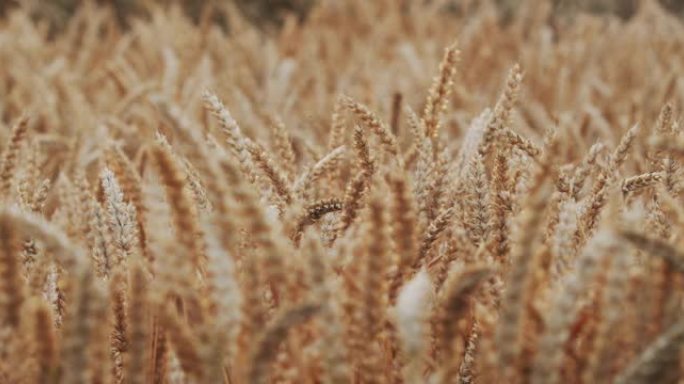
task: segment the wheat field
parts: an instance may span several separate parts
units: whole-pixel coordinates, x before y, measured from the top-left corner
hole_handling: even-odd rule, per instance
[[[146,12],[125,20],[112,8],[86,0],[58,25],[21,6],[5,10],[0,28],[0,383],[202,384],[321,383],[684,383],[684,214],[683,195],[684,23],[655,1],[642,0],[632,16],[557,11],[557,1],[526,0],[505,11],[491,2],[321,0],[297,2],[302,6],[260,18],[239,3],[213,1],[194,19],[177,4],[142,2]]]

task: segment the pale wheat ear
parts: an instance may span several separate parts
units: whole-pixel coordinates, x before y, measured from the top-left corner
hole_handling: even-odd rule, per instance
[[[132,204],[135,209],[140,252],[145,253],[145,243],[144,220],[145,208],[142,202],[142,198],[141,179],[130,160],[119,146],[114,145],[109,147],[105,152],[105,155],[109,169],[115,174],[120,183],[122,191],[126,200]]]
[[[128,261],[138,250],[139,239],[137,230],[138,226],[137,219],[137,215],[133,205],[124,201],[124,195],[118,182],[114,175],[109,169],[105,168],[102,173],[101,177],[105,198],[105,207],[107,220],[109,225],[110,235],[114,245],[115,252],[111,260],[111,268],[115,270],[119,269],[126,271]]]
[[[397,299],[395,310],[398,337],[400,338],[407,362],[404,368],[403,378],[409,382],[417,381],[421,376],[421,357],[427,350],[426,340],[428,335],[427,328],[431,304],[431,283],[427,272],[422,270],[402,287]]]

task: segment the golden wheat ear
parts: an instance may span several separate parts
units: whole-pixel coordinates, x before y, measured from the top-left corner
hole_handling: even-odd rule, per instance
[[[13,178],[17,164],[17,160],[22,146],[25,142],[28,136],[29,123],[29,119],[28,115],[22,115],[17,121],[13,127],[8,141],[5,147],[0,160],[0,194],[5,200],[11,191]]]
[[[392,201],[390,209],[391,225],[391,237],[395,258],[392,262],[395,267],[389,289],[389,298],[391,303],[395,303],[399,289],[406,279],[411,269],[415,258],[418,253],[418,231],[417,214],[415,204],[407,178],[399,175],[391,175],[389,179],[389,186],[392,197]]]
[[[637,232],[633,230],[623,230],[620,234],[623,238],[630,242],[631,244],[645,252],[649,255],[658,257],[663,259],[669,264],[678,270],[684,272],[684,253],[676,248],[676,247],[663,240]]]
[[[7,220],[2,220],[0,223],[0,238],[3,242],[0,246],[0,282],[1,286],[0,290],[0,294],[2,298],[2,315],[0,322],[2,326],[16,331],[20,324],[21,318],[21,310],[26,294],[25,289],[25,285],[21,277],[19,257],[20,253],[19,237],[17,231],[13,228],[12,223]]]
[[[149,336],[151,323],[149,318],[150,310],[148,295],[149,283],[144,269],[139,260],[134,262],[131,268],[128,297],[128,319],[129,325],[127,337],[129,341],[127,348],[126,358],[124,360],[126,372],[125,375],[127,381],[132,384],[144,384],[148,373],[146,372],[148,356]]]
[[[337,168],[339,167],[342,160],[346,154],[347,149],[344,145],[335,148],[328,153],[296,179],[293,186],[294,192],[304,200],[310,192],[309,190],[314,183],[326,176],[328,181],[331,179],[335,180],[333,175],[339,171]]]
[[[166,337],[168,337],[175,356],[178,360],[181,371],[189,377],[200,380],[205,376],[205,365],[203,361],[201,352],[202,348],[200,342],[188,323],[181,318],[178,312],[167,305],[159,309],[159,315],[158,319],[160,324],[164,329]]]
[[[478,266],[472,266],[453,274],[446,283],[439,302],[439,307],[433,312],[437,345],[441,358],[440,382],[449,383],[456,379],[462,363],[467,342],[462,322],[463,318],[468,310],[471,297],[492,272],[489,268]]]
[[[248,152],[246,142],[248,139],[244,134],[238,124],[216,94],[206,90],[203,96],[205,104],[205,108],[217,119],[221,128],[221,132],[226,136],[228,147],[233,155],[238,159],[242,170],[252,183],[257,179],[253,172],[253,165]]]
[[[76,274],[75,279],[78,283],[65,323],[64,335],[61,343],[60,364],[61,378],[64,382],[83,383],[88,382],[94,367],[102,362],[92,362],[90,351],[93,346],[93,336],[96,330],[96,326],[105,322],[107,298],[103,288],[96,284],[94,277],[88,269],[83,268]]]
[[[365,106],[349,97],[345,97],[344,100],[347,107],[350,111],[354,113],[364,126],[371,130],[379,139],[386,151],[393,156],[397,156],[399,153],[399,149],[396,137],[391,132],[385,124],[378,116]]]
[[[278,317],[274,319],[272,323],[264,332],[260,340],[255,344],[252,355],[247,376],[247,383],[264,384],[269,382],[269,372],[268,367],[275,357],[279,349],[278,346],[283,342],[292,328],[308,320],[318,312],[320,307],[315,304],[304,303],[285,311]]]
[[[299,243],[304,232],[307,227],[314,224],[326,214],[342,210],[345,204],[340,200],[335,198],[318,201],[311,204],[304,209],[304,213],[300,215],[295,226],[295,231],[291,238],[295,246],[299,246]]]
[[[634,384],[663,382],[675,382],[679,374],[679,354],[684,338],[684,323],[680,319],[649,345],[615,380],[615,384]]]
[[[458,62],[460,53],[457,43],[454,43],[445,49],[444,56],[440,64],[438,76],[436,76],[430,89],[423,113],[422,120],[427,136],[433,140],[437,138],[439,134],[439,120],[442,114],[447,107],[448,99],[452,91],[454,78],[456,73],[456,66]]]
[[[522,71],[520,65],[515,64],[509,72],[504,89],[500,97],[495,106],[493,114],[487,124],[478,150],[485,160],[491,152],[491,148],[495,140],[494,139],[498,133],[505,129],[508,129],[512,112],[518,97],[519,90],[522,80]]]
[[[197,234],[202,233],[197,220],[197,213],[193,206],[185,188],[185,180],[177,162],[168,148],[163,146],[158,146],[152,150],[152,155],[156,163],[158,173],[165,188],[171,210],[178,243],[182,247],[181,251],[190,261],[194,269],[204,275],[205,271],[205,253],[202,244]]]
[[[39,384],[47,384],[55,382],[57,373],[57,354],[58,348],[57,339],[55,334],[54,321],[52,317],[51,310],[45,301],[38,299],[33,299],[29,307],[33,317],[32,321],[35,353],[37,362],[35,382]]]
[[[283,207],[290,205],[293,201],[293,194],[290,183],[287,178],[285,172],[280,169],[264,149],[263,147],[251,141],[246,141],[247,150],[251,157],[256,167],[262,171],[270,182],[278,198],[278,204]]]

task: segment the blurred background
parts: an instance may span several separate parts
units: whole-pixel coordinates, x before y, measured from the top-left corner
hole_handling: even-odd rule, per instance
[[[228,29],[227,20],[221,16],[225,7],[235,7],[250,21],[261,28],[268,29],[279,27],[287,15],[293,15],[303,20],[315,2],[331,0],[206,0],[202,1],[188,0],[19,0],[0,0],[0,16],[6,14],[11,8],[24,7],[38,20],[44,20],[55,31],[59,30],[80,5],[89,1],[114,8],[120,23],[124,28],[132,17],[145,17],[153,7],[179,5],[196,23],[209,18]],[[665,8],[684,18],[684,0],[553,0],[553,17],[570,18],[579,13],[585,12],[611,15],[625,19],[630,18],[638,8],[640,3],[650,1],[659,1]],[[494,2],[500,7],[503,22],[512,15],[525,3],[533,3],[539,0],[395,0],[405,2],[418,1],[443,3],[444,9],[451,12],[467,12],[487,2]]]

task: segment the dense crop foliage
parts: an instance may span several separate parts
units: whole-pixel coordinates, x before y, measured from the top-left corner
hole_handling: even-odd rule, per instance
[[[260,19],[266,11],[226,4],[193,18],[179,7],[144,2],[144,16],[122,19],[113,9],[85,1],[56,28],[27,6],[8,9],[0,24],[0,322],[0,383],[674,383],[684,376],[680,347],[684,341],[684,219],[681,163],[684,152],[680,115],[684,104],[684,25],[655,1],[644,1],[631,17],[558,12],[558,1],[520,1],[511,11],[484,1],[458,7],[439,1],[301,1],[302,10],[283,8],[275,21]]]

